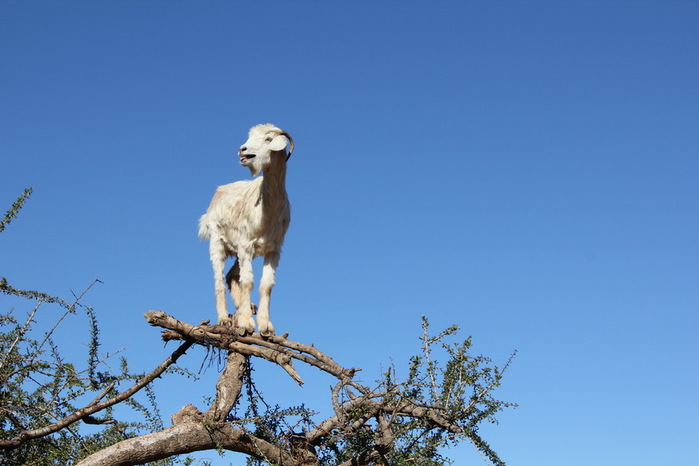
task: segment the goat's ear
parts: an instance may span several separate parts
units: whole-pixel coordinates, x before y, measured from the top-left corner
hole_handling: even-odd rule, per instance
[[[288,142],[286,136],[280,134],[274,137],[270,144],[270,149],[274,151],[280,151],[286,148],[288,144]]]

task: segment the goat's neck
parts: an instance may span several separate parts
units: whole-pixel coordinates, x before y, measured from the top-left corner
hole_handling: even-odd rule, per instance
[[[285,186],[286,166],[283,164],[272,169],[266,170],[263,173],[262,188],[262,201],[266,209],[275,209],[280,208],[285,205],[287,197]]]

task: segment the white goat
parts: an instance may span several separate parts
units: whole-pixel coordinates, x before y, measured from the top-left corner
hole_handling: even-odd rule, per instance
[[[199,220],[199,238],[210,241],[210,258],[213,266],[217,315],[219,324],[232,325],[240,335],[251,334],[256,326],[252,316],[255,308],[251,301],[253,282],[252,261],[254,257],[265,257],[260,285],[260,299],[257,311],[257,320],[260,334],[267,336],[275,333],[269,318],[270,298],[284,238],[290,222],[290,207],[285,187],[286,163],[294,148],[294,143],[290,135],[271,124],[262,124],[250,129],[248,139],[239,149],[240,165],[250,168],[252,176],[264,175],[253,179],[231,183],[218,188],[207,211]],[[227,312],[224,276],[224,261],[233,255],[237,259],[225,277],[237,310],[232,320]],[[285,150],[288,146],[288,156]]]

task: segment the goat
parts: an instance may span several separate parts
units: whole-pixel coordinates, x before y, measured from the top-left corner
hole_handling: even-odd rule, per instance
[[[274,334],[274,328],[269,319],[270,299],[285,234],[290,222],[290,205],[285,188],[286,164],[294,149],[294,142],[290,135],[271,124],[261,124],[250,129],[248,139],[239,149],[240,165],[250,169],[253,179],[240,181],[218,187],[207,211],[199,220],[199,237],[203,240],[209,240],[209,251],[213,269],[218,324],[231,325],[241,335],[251,334],[256,327],[252,315],[256,308],[251,302],[251,293],[254,285],[252,263],[254,257],[265,257],[259,291],[260,299],[257,314],[257,321],[260,334],[267,336]],[[231,319],[227,311],[225,285],[227,281],[237,311]],[[236,256],[235,262],[224,278],[225,259]]]

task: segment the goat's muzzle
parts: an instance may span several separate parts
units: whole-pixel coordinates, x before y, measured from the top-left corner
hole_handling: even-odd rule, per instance
[[[243,165],[251,160],[256,157],[256,154],[239,154],[240,162],[240,164],[244,164]]]

